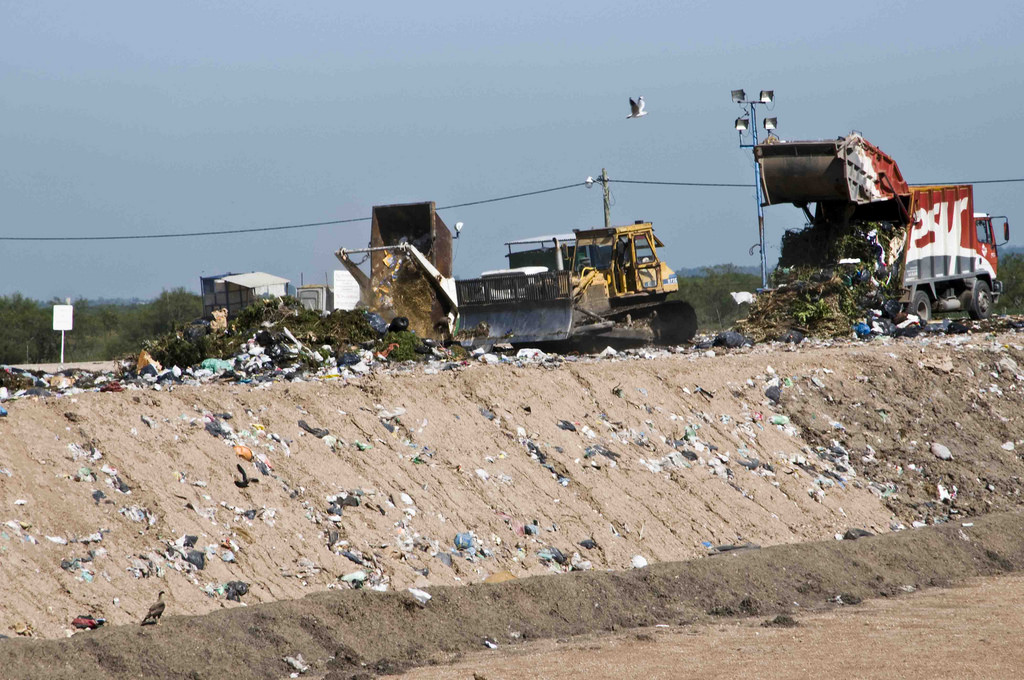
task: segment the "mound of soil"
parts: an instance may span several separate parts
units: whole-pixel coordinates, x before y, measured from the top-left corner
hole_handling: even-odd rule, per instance
[[[886,597],[976,576],[1003,573],[1024,567],[1024,520],[1018,513],[989,516],[965,526],[960,523],[851,541],[833,541],[730,552],[717,557],[677,563],[664,563],[624,573],[588,573],[522,579],[504,583],[430,589],[432,598],[423,606],[407,592],[376,593],[363,591],[311,595],[301,600],[274,603],[193,617],[168,615],[158,626],[104,628],[63,641],[6,641],[0,647],[0,660],[13,678],[222,678],[228,676],[281,678],[292,669],[283,659],[300,655],[311,668],[309,676],[337,680],[398,672],[411,666],[449,661],[459,653],[483,648],[485,639],[502,646],[528,640],[658,624],[685,625],[716,616],[768,616],[784,612],[821,610],[842,598]]]

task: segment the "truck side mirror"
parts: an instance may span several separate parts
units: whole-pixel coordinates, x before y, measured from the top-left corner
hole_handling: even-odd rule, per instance
[[[1004,220],[1004,241],[1007,242],[1009,241],[1009,229],[1008,220]]]

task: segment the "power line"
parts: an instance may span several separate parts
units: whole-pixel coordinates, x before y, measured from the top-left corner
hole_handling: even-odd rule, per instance
[[[371,216],[347,219],[265,227],[241,228],[240,229],[174,233],[100,236],[28,237],[0,236],[0,241],[101,241],[124,240],[161,239],[279,231],[371,221]],[[452,205],[437,207],[436,211],[491,203],[548,193],[585,185],[585,181],[556,187]]]
[[[1007,179],[975,180],[971,181],[944,182],[940,183],[914,183],[908,185],[910,186],[944,186],[953,185],[976,184],[1012,183],[1020,182],[1024,182],[1024,178],[1009,178]]]
[[[287,225],[173,233],[94,236],[0,236],[0,241],[29,241],[46,242],[69,241],[99,241],[165,239],[267,232],[348,224],[370,221],[371,217],[354,218]],[[560,186],[492,198],[437,207],[436,210],[444,210],[481,205],[538,195],[584,186],[587,182],[579,182]],[[646,180],[610,179],[607,182],[616,182],[624,184],[716,188],[753,188],[753,184],[737,183],[658,181]],[[980,180],[938,183],[943,185],[960,184],[1024,183],[1024,178],[1006,178],[1000,179]],[[915,183],[908,186],[935,186],[935,183]]]
[[[553,192],[575,187],[584,186],[587,182],[577,182],[579,183],[570,184],[557,187],[522,193],[495,198],[437,207],[436,210],[443,210],[484,204],[513,199]]]
[[[7,241],[99,241],[122,240],[159,239],[217,235],[264,232],[351,223],[370,220],[370,217],[340,220],[269,227],[251,228],[195,232],[103,236],[31,237],[18,237],[0,236],[0,240]]]
[[[726,182],[681,182],[659,181],[640,179],[608,179],[609,182],[619,182],[623,184],[654,184],[662,186],[721,186],[749,188],[755,184],[737,184]],[[1024,182],[1024,177],[1015,177],[1004,179],[970,179],[952,182],[948,181],[942,182],[913,182],[907,186],[938,186],[956,184],[1000,184],[1010,182]]]
[[[730,183],[683,182],[632,180],[610,179],[608,181],[613,183],[615,182],[627,184],[653,185],[672,186],[709,187],[753,188],[755,184]]]

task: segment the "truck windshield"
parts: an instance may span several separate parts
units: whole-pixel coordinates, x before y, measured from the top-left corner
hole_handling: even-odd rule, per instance
[[[976,223],[977,238],[979,243],[991,243],[992,241],[990,234],[989,223],[988,219],[978,219]]]

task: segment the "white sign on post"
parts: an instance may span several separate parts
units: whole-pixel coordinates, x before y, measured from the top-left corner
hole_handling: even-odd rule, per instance
[[[61,332],[61,355],[60,362],[62,366],[64,362],[64,349],[65,331],[72,331],[73,323],[73,306],[69,304],[63,305],[53,305],[53,330]]]
[[[360,300],[360,291],[358,282],[348,270],[334,270],[334,309],[341,310],[351,310],[356,308]]]
[[[72,330],[73,322],[73,305],[53,305],[53,331],[68,331]]]

